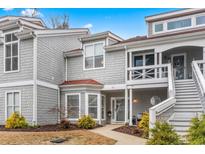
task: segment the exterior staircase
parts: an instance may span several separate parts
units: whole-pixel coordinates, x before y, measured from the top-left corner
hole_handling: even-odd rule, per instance
[[[192,80],[194,79],[189,79],[187,80],[175,80],[175,87],[176,99],[176,103],[174,107],[174,112],[172,116],[170,117],[169,122],[170,124],[174,126],[174,128],[178,134],[183,136],[186,135],[187,131],[190,126],[191,119],[202,114],[203,110],[200,99],[198,91],[194,81]]]

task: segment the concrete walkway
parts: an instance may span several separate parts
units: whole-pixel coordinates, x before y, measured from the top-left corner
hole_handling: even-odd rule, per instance
[[[123,125],[106,125],[106,126],[98,128],[91,130],[89,130],[95,133],[97,133],[104,136],[117,140],[116,144],[119,145],[144,145],[146,143],[146,139],[145,139],[138,137],[122,133],[114,131],[112,131],[112,130],[121,126]]]

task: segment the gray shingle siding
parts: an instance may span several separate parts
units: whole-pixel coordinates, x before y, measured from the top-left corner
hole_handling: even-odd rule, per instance
[[[0,83],[10,82],[23,81],[28,80],[32,80],[33,78],[33,39],[30,39],[26,40],[20,41],[20,44],[19,49],[20,47],[19,54],[20,55],[19,62],[20,65],[19,68],[20,71],[15,73],[4,73],[4,52],[3,45],[0,45]]]
[[[23,86],[19,87],[14,87],[4,88],[0,88],[0,125],[4,124],[5,120],[5,92],[8,91],[13,91],[17,90],[21,91],[21,112],[22,114],[30,124],[32,124],[33,116],[33,86]]]
[[[74,49],[79,48],[80,48],[81,44],[80,43],[79,38],[85,34],[80,34],[82,35],[64,36],[44,37],[38,38],[38,43],[37,41],[38,46],[37,51],[38,49],[38,55],[37,53],[38,61],[37,59],[38,67],[38,79],[47,82],[55,84],[59,84],[62,83],[65,78],[64,75],[65,75],[64,70],[64,61],[63,52]]]
[[[105,55],[105,68],[99,69],[87,70],[83,70],[83,56],[68,58],[68,66],[67,64],[68,70],[67,69],[68,74],[68,80],[88,79],[93,79],[98,81],[104,84],[124,84],[125,82],[125,51],[123,50],[119,51],[111,52],[106,52]]]
[[[58,106],[58,91],[53,89],[48,88],[40,86],[38,86],[37,89],[38,90],[37,95],[37,121],[38,125],[52,124],[56,124],[58,121],[58,114],[55,110]]]

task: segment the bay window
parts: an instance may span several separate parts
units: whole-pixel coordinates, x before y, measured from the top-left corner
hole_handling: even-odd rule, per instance
[[[104,67],[104,52],[103,45],[105,44],[101,43],[93,43],[95,44],[85,45],[84,51],[85,49],[84,58],[84,68],[87,69],[100,68]]]
[[[19,46],[17,37],[12,33],[13,34],[6,34],[5,37],[5,72],[18,71],[19,68],[18,63],[19,60],[18,47]]]
[[[77,119],[79,118],[80,108],[80,94],[67,94],[66,97],[66,103],[67,113],[66,118],[73,119]]]

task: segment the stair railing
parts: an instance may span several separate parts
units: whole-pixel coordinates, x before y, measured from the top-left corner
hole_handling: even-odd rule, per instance
[[[200,94],[200,98],[202,103],[202,106],[205,113],[205,79],[199,66],[202,66],[203,70],[204,70],[205,64],[204,66],[205,62],[205,61],[193,61],[192,64],[192,73],[193,79],[195,82],[198,90]],[[205,73],[205,72],[202,72],[204,73]]]
[[[157,119],[168,120],[173,113],[173,108],[176,102],[175,96],[175,92],[174,79],[173,72],[171,64],[168,64],[168,99],[167,99],[160,103],[154,106],[149,109],[149,117],[150,115],[149,123],[149,127],[152,128],[153,128],[155,123]]]

